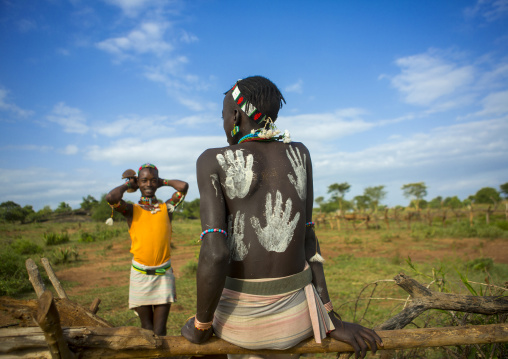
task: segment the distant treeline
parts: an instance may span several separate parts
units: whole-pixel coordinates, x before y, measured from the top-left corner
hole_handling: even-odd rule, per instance
[[[0,204],[0,221],[27,223],[47,221],[55,217],[69,215],[76,213],[90,215],[92,220],[99,221],[104,221],[113,215],[114,220],[123,220],[123,216],[116,212],[112,212],[110,207],[106,201],[104,194],[99,201],[90,195],[82,198],[79,210],[73,210],[68,203],[63,202],[53,211],[49,205],[38,211],[34,211],[31,205],[21,206],[11,200]],[[404,184],[401,188],[405,197],[409,199],[409,206],[418,209],[432,208],[437,209],[444,208],[457,209],[476,204],[487,204],[497,206],[504,199],[508,199],[508,182],[500,185],[499,191],[492,187],[483,187],[475,193],[462,200],[456,196],[443,198],[438,196],[428,201],[424,199],[427,195],[427,187],[424,182]],[[323,213],[331,213],[340,210],[344,212],[358,211],[362,212],[368,210],[376,212],[387,207],[381,203],[387,194],[384,185],[365,188],[363,194],[348,200],[344,197],[351,187],[348,182],[330,184],[327,189],[330,196],[326,201],[323,195],[314,199],[318,206],[316,210]],[[177,208],[174,214],[174,219],[197,219],[199,216],[200,198],[189,201],[184,201],[183,205]]]

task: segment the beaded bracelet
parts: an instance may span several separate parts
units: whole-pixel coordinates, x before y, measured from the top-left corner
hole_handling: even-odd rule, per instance
[[[221,233],[225,236],[227,237],[227,232],[224,230],[216,228],[212,228],[214,229],[208,229],[202,232],[200,236],[200,240],[202,241],[204,236],[208,233],[211,233],[216,232]]]
[[[304,225],[307,227],[314,227],[315,226],[315,222],[308,222]]]
[[[194,322],[195,328],[201,331],[206,331],[212,327],[213,321],[205,323],[199,322],[196,316],[194,316]]]
[[[118,208],[121,204],[121,202],[119,202],[115,204],[110,204],[108,201],[108,205],[112,208]]]
[[[333,306],[331,301],[327,302],[329,303],[324,304],[324,306],[328,313],[332,312],[333,310]]]
[[[162,179],[164,187],[165,186],[169,186],[169,181],[171,180],[163,179]]]
[[[129,189],[130,188],[132,187],[130,182],[130,178],[127,178],[125,183]]]

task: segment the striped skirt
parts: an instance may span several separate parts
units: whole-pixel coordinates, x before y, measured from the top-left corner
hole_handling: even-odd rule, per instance
[[[222,293],[221,299],[215,313],[213,325],[214,331],[217,336],[231,343],[247,349],[271,349],[282,350],[290,348],[302,341],[314,335],[316,342],[320,343],[329,331],[335,329],[313,285],[309,283],[304,288],[290,292],[279,294],[263,295],[242,293],[237,291],[225,288]],[[270,282],[274,279],[269,279],[265,281]]]
[[[138,272],[131,265],[129,296],[129,309],[147,305],[157,305],[171,303],[176,301],[176,297],[175,278],[171,267],[167,269],[164,275],[149,275]],[[169,261],[159,266],[145,266],[133,260],[131,263],[144,270],[152,270],[165,267],[171,262]]]

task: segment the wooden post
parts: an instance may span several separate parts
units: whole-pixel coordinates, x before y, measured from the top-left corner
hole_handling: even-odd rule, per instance
[[[469,212],[469,217],[470,227],[473,227],[474,223],[474,219],[473,206],[471,205],[468,206]]]
[[[389,209],[387,208],[385,208],[384,215],[384,219],[386,226],[389,231],[390,228],[388,214]]]
[[[35,291],[38,298],[40,298],[43,293],[45,290],[45,286],[40,275],[38,268],[34,261],[30,258],[28,258],[25,263],[26,268],[29,276],[29,279],[33,286]]]
[[[51,293],[48,289],[40,296],[36,320],[41,329],[43,330],[46,341],[49,347],[52,359],[74,359],[74,354],[69,349],[65,341],[60,323],[59,315]]]
[[[60,282],[55,274],[53,269],[48,259],[46,258],[41,258],[41,261],[51,282],[57,293],[59,297],[59,298],[63,298],[68,299],[68,297],[65,291]]]
[[[99,309],[99,305],[101,302],[102,301],[98,298],[95,298],[93,302],[91,304],[89,310],[91,313],[95,314],[97,313]]]

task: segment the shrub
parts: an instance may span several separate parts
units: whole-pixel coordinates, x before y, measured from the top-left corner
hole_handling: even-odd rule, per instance
[[[61,247],[53,253],[52,257],[52,261],[54,264],[58,264],[67,263],[73,260],[77,262],[79,255],[78,250],[75,248],[63,248]]]
[[[10,250],[7,246],[0,250],[0,295],[7,295],[11,296],[23,292],[29,291],[32,287],[27,275],[25,265],[25,258],[15,251]]]
[[[45,244],[48,246],[61,244],[69,242],[70,239],[68,234],[66,233],[57,234],[55,233],[44,233],[43,237],[44,237]]]
[[[493,268],[494,264],[494,261],[490,258],[478,258],[471,261],[468,261],[466,264],[467,267],[472,269],[475,270],[481,271],[485,270],[489,271]]]
[[[43,251],[41,247],[35,243],[25,239],[20,239],[11,244],[11,246],[14,250],[16,252],[23,255],[27,255],[40,253]]]

